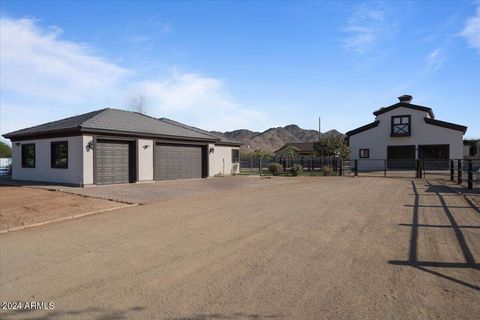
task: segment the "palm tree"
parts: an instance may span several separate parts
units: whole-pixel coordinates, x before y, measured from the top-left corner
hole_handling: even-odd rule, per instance
[[[253,154],[256,159],[259,159],[259,170],[260,176],[262,173],[262,159],[266,158],[267,157],[271,155],[260,149],[258,149],[254,151]]]
[[[289,146],[285,149],[285,156],[287,160],[287,169],[289,166],[288,159],[291,158],[292,160],[292,164],[293,166],[293,161],[296,155],[296,151],[293,147]]]

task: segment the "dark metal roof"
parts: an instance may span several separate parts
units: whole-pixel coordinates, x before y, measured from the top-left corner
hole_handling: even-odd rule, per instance
[[[314,152],[314,142],[303,142],[299,143],[287,143],[282,146],[282,147],[275,151],[273,152],[275,153],[285,148],[290,146],[298,152]]]
[[[196,131],[206,135],[208,135],[221,140],[217,142],[215,143],[217,144],[222,145],[230,145],[239,146],[243,144],[243,143],[237,141],[229,140],[202,129],[184,124],[167,118],[162,117],[157,120],[184,128]]]
[[[31,127],[11,132],[3,135],[6,138],[12,138],[20,136],[32,135],[45,132],[56,132],[65,130],[66,131],[70,129],[75,129],[79,128],[82,123],[87,120],[106,110],[107,109],[102,109],[95,111],[91,112],[54,121]]]
[[[465,126],[452,123],[438,120],[433,119],[425,117],[424,119],[427,124],[433,125],[441,127],[459,131],[463,132],[463,134],[465,134],[467,130],[467,127]]]
[[[375,121],[366,125],[359,127],[350,131],[346,132],[346,136],[348,137],[370,129],[378,126],[379,122],[379,120]]]
[[[397,103],[387,107],[382,108],[372,113],[376,116],[393,110],[397,108],[402,107],[411,109],[419,111],[427,112],[433,120],[435,118],[433,112],[431,108],[413,104],[405,102],[399,102]]]
[[[3,136],[6,138],[13,139],[17,138],[34,137],[53,133],[57,134],[74,131],[83,132],[106,132],[137,135],[143,135],[165,137],[183,138],[216,142],[220,138],[190,128],[178,126],[158,119],[135,112],[116,109],[107,108],[72,117],[67,118],[24,129],[8,133]]]

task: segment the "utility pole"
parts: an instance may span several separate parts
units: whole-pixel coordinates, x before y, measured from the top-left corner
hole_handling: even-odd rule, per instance
[[[318,127],[319,139],[320,141],[321,135],[321,118],[319,115],[319,122],[318,126],[320,127]]]

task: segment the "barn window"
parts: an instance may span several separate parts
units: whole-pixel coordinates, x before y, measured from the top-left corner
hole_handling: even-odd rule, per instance
[[[359,152],[359,157],[362,158],[367,158],[371,157],[369,155],[369,149],[360,149]]]
[[[411,116],[409,115],[403,115],[401,116],[392,116],[391,121],[391,136],[394,137],[410,136],[411,134]]]

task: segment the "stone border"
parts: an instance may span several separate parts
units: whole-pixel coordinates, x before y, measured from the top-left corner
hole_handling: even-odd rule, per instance
[[[139,205],[137,204],[127,204],[127,205],[110,208],[93,211],[88,212],[74,215],[65,217],[57,218],[27,225],[3,230],[0,230],[0,234],[5,234],[11,232],[22,230],[24,229],[37,227],[49,224],[63,221],[70,220],[95,214],[112,211],[114,210],[132,207]]]

